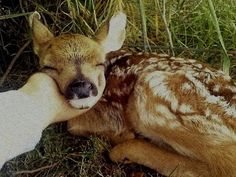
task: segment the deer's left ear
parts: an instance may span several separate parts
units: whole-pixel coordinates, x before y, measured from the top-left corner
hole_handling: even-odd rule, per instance
[[[120,12],[115,15],[112,16],[108,24],[104,25],[96,36],[96,41],[101,44],[104,49],[105,53],[110,53],[108,52],[119,50],[122,46],[125,39],[125,35],[126,33],[125,29],[126,25],[126,15],[122,12]]]

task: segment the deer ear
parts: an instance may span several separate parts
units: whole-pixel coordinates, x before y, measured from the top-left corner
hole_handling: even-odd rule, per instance
[[[45,25],[44,26],[40,20],[41,16],[40,15],[36,10],[34,13],[30,15],[29,20],[29,24],[32,31],[33,45],[34,52],[38,55],[41,47],[45,45],[48,41],[54,37],[54,36]]]
[[[120,12],[115,15],[113,15],[108,23],[101,28],[99,32],[96,36],[96,41],[101,44],[104,49],[105,53],[108,53],[112,51],[115,51],[121,48],[125,39],[125,35],[126,33],[125,29],[126,25],[126,15],[122,12]]]

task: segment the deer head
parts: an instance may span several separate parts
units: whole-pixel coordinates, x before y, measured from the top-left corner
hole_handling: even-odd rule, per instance
[[[33,48],[35,53],[39,58],[41,70],[46,73],[54,79],[58,85],[60,90],[72,106],[81,109],[87,109],[93,106],[101,96],[105,87],[105,78],[104,74],[105,66],[105,55],[110,52],[120,49],[124,41],[125,37],[126,15],[120,12],[113,16],[107,24],[103,26],[95,37],[91,38],[78,34],[65,34],[55,37],[51,31],[40,21],[40,16],[38,12],[34,12],[29,19],[30,26],[32,30],[33,44]]]

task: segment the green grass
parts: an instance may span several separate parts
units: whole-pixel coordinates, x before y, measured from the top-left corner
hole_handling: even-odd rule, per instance
[[[69,32],[84,34],[88,36],[93,36],[102,24],[113,15],[113,13],[120,10],[124,10],[128,16],[126,45],[137,50],[143,50],[145,46],[150,45],[152,51],[164,52],[178,56],[198,59],[224,71],[229,72],[232,77],[236,79],[236,0],[214,0],[212,5],[210,0],[206,1],[202,0],[197,1],[189,0],[124,0],[108,0],[106,1],[100,0],[9,0],[0,2],[0,46],[0,76],[3,76],[12,60],[17,52],[30,38],[30,34],[27,19],[27,15],[35,10],[40,12],[44,21],[56,35]],[[110,145],[106,140],[96,137],[82,138],[71,135],[67,132],[64,123],[51,126],[45,130],[41,142],[37,145],[36,150],[20,156],[7,163],[4,168],[0,173],[0,176],[8,177],[13,176],[73,176],[127,176],[134,171],[145,171],[145,176],[158,176],[155,172],[137,165],[124,165],[111,163],[104,154],[110,149]],[[29,75],[37,69],[38,61],[32,51],[32,46],[25,49],[17,59],[2,87],[0,87],[1,91],[13,88],[17,88],[22,85]]]

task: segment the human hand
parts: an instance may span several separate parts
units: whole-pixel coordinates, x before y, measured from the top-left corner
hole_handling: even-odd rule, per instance
[[[21,88],[19,90],[31,96],[34,100],[36,102],[42,106],[43,107],[48,111],[48,115],[51,123],[69,120],[70,119],[76,116],[78,116],[87,111],[89,109],[77,109],[71,106],[60,92],[55,81],[49,76],[47,74],[41,73],[35,73],[30,77],[25,85]]]

